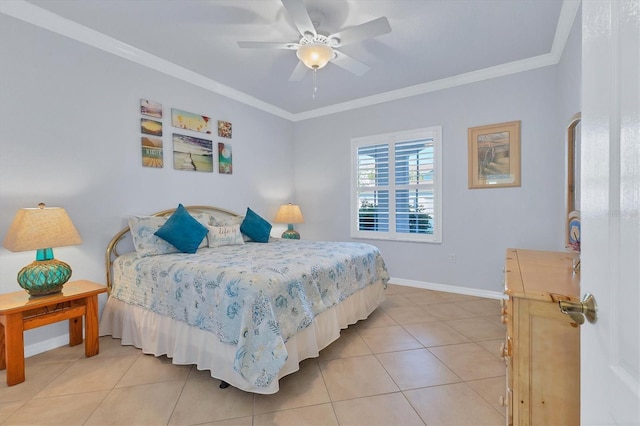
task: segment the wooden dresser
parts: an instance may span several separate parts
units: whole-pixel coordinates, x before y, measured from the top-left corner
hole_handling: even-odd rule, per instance
[[[572,253],[509,249],[506,254],[505,275],[505,290],[508,300],[503,300],[502,320],[507,326],[507,337],[501,352],[507,366],[506,392],[504,403],[507,407],[507,424],[520,425],[580,425],[580,335],[578,325],[567,315],[560,312],[558,302],[562,300],[580,301],[579,273],[572,271]]]

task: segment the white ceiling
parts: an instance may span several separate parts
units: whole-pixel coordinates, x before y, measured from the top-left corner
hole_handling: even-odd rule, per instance
[[[0,10],[4,13],[70,37],[294,121],[384,101],[554,64],[559,61],[580,0],[303,0],[312,15],[325,15],[317,31],[328,34],[383,16],[387,17],[392,29],[391,33],[342,47],[342,52],[370,66],[370,71],[358,77],[331,63],[317,73],[318,96],[313,100],[313,74],[310,70],[300,82],[287,81],[298,60],[293,50],[240,49],[236,41],[265,41],[298,42],[300,35],[279,0],[30,0],[1,0]]]

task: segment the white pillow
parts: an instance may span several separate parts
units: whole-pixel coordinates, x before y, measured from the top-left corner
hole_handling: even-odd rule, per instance
[[[208,247],[216,247],[230,245],[240,245],[245,243],[238,223],[233,225],[225,226],[207,226],[209,231],[207,235],[208,243]]]
[[[154,234],[158,229],[164,225],[169,217],[143,216],[130,216],[128,221],[135,249],[139,257],[143,257],[150,256],[173,253],[177,253],[180,251],[172,245]],[[192,215],[201,223],[205,226],[209,226],[210,215],[198,212],[198,214]],[[207,247],[207,238],[203,238],[202,242],[199,244],[198,248]]]
[[[174,246],[153,234],[167,221],[167,217],[141,216],[130,216],[129,221],[129,225],[135,249],[139,257],[141,257],[180,252]]]

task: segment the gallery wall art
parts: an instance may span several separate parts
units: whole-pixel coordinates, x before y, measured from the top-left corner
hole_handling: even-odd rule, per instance
[[[222,143],[218,143],[218,150],[219,174],[232,174],[232,150],[229,144]]]
[[[232,123],[227,121],[218,120],[218,136],[221,137],[228,138],[232,138]]]
[[[212,130],[211,120],[209,117],[177,109],[172,108],[172,126],[178,128],[202,133],[211,134]]]
[[[213,158],[212,141],[191,136],[173,133],[172,139],[173,141],[173,149],[174,169],[184,171],[213,172]]]
[[[143,115],[158,118],[162,118],[162,104],[152,101],[145,99],[140,99],[140,113]]]
[[[146,118],[141,118],[140,123],[140,130],[142,134],[141,141],[142,163],[143,167],[158,168],[163,168],[163,133],[162,122]],[[145,116],[162,119],[162,104],[145,99],[140,99],[140,113]]]

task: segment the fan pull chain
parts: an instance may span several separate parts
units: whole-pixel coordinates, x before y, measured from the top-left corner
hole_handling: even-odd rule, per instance
[[[317,91],[317,67],[314,67],[313,70],[313,83],[314,87],[313,88],[312,99],[316,99]]]

